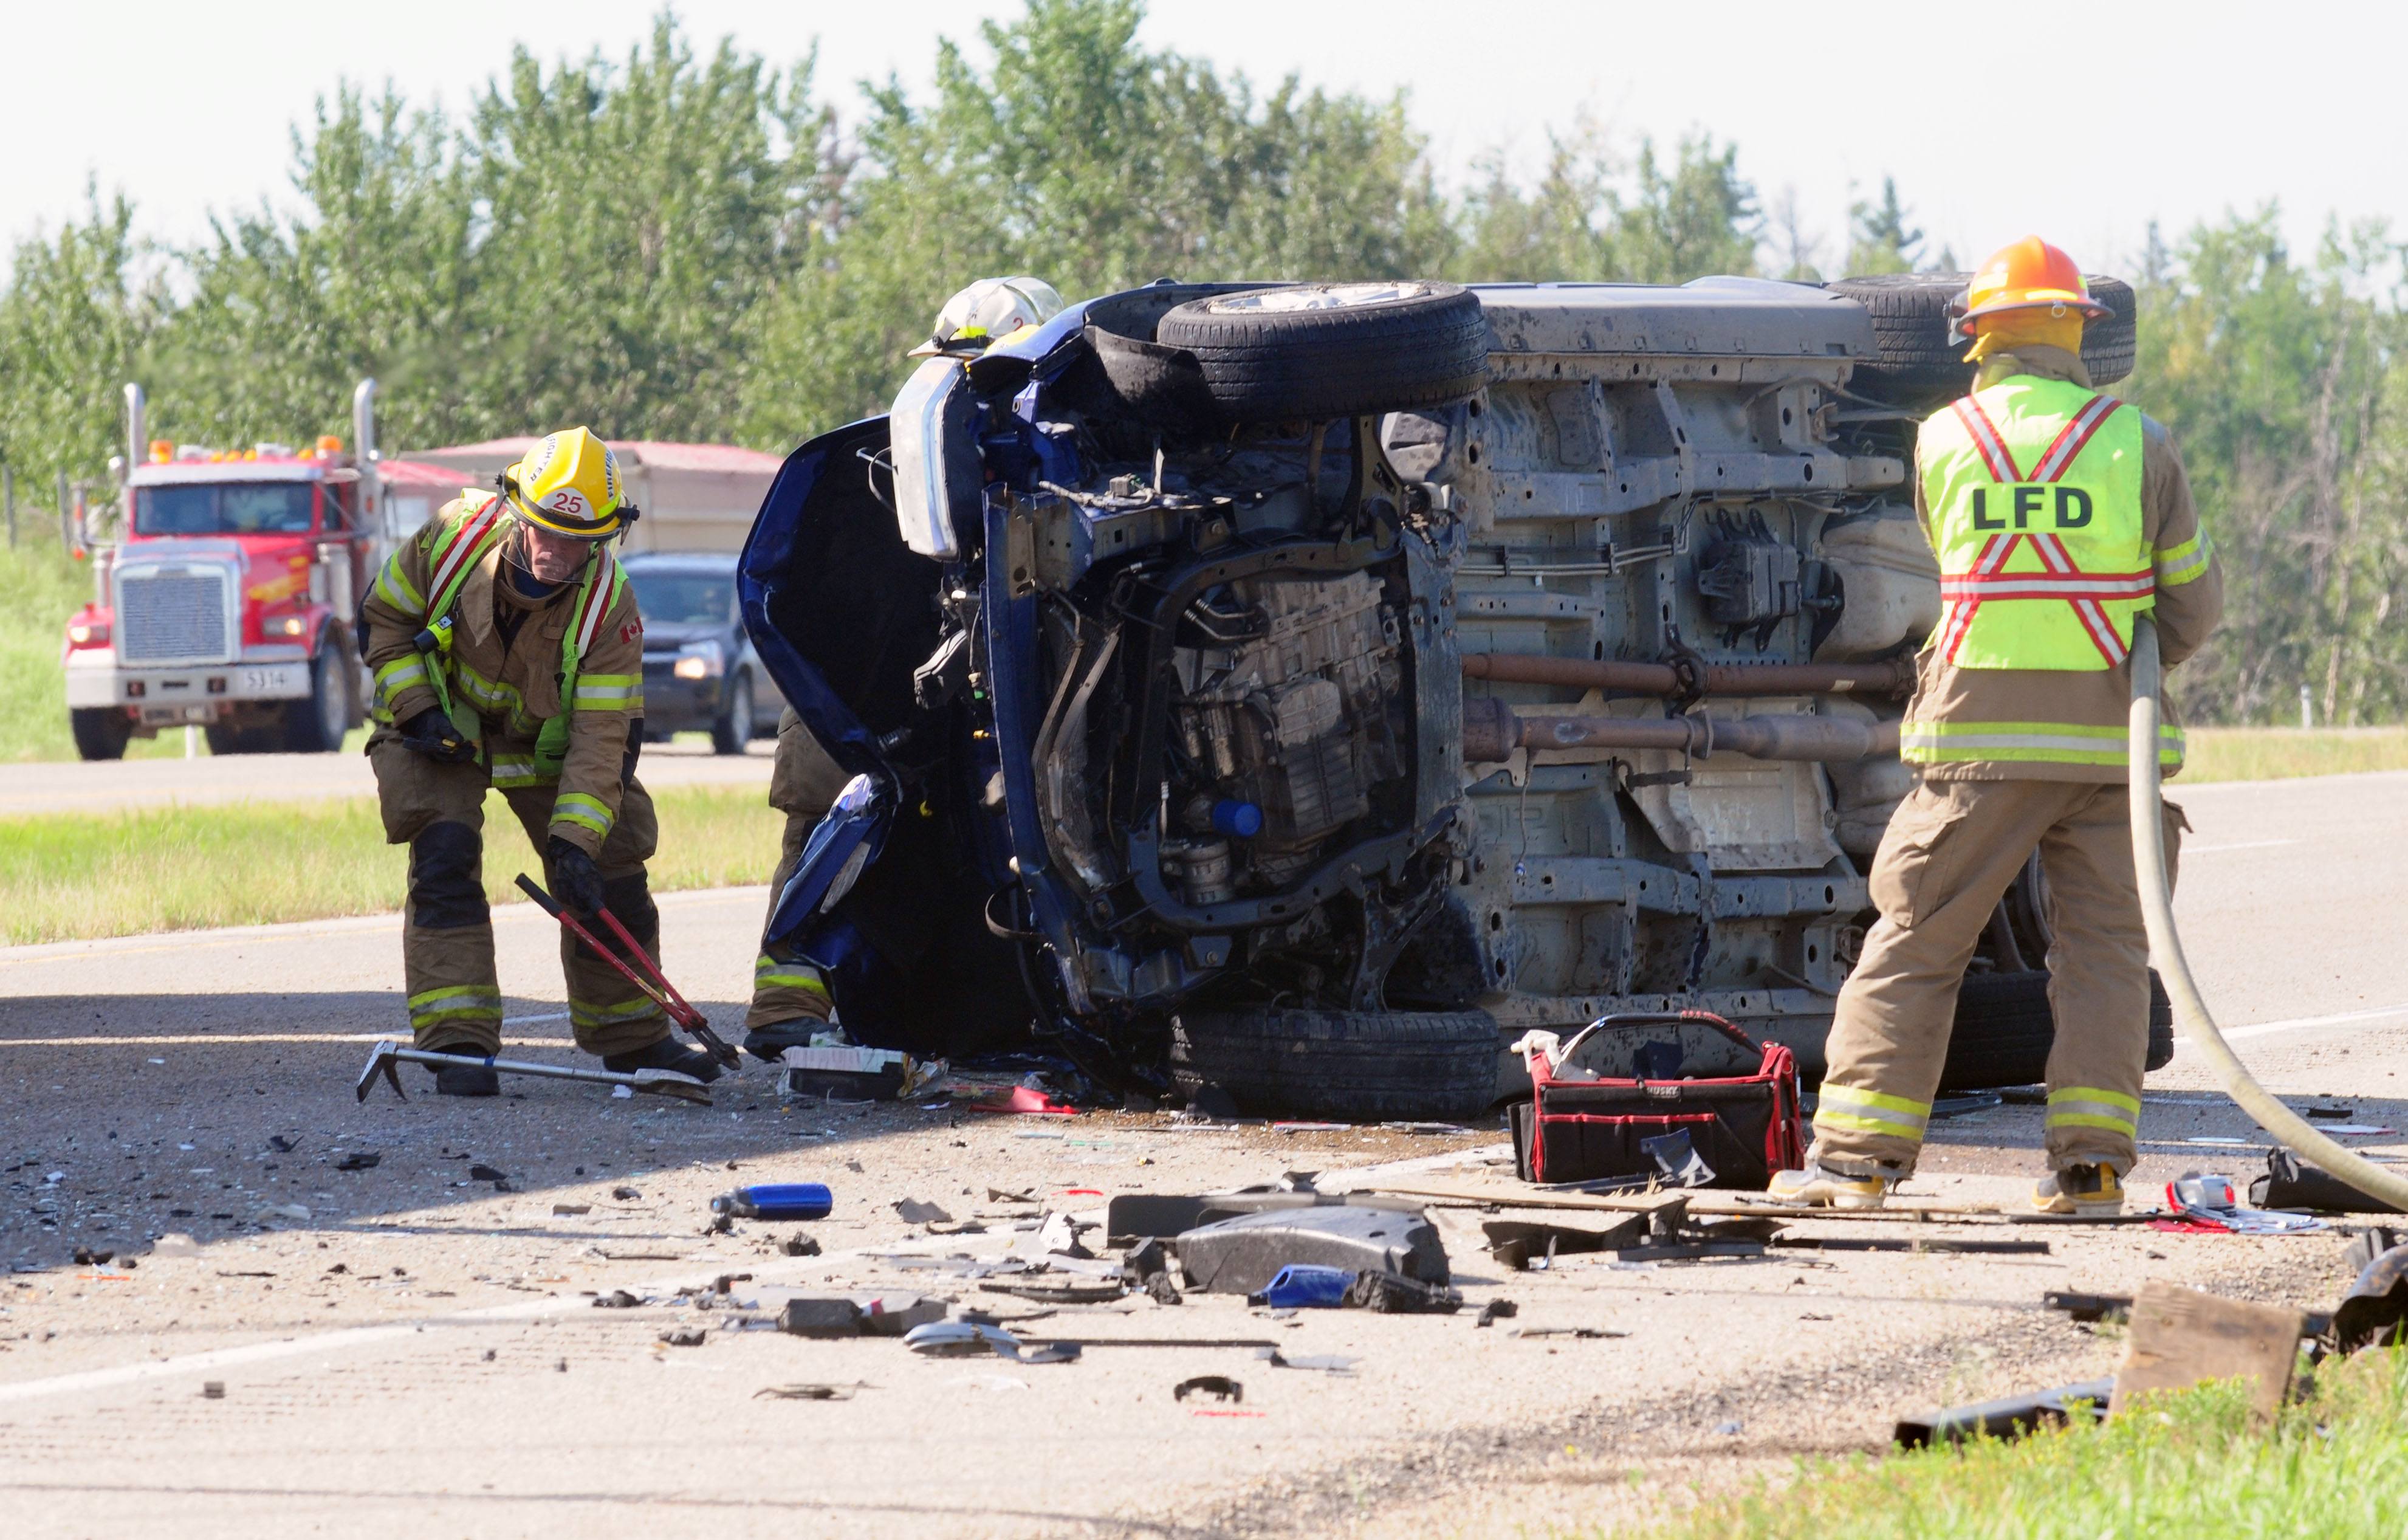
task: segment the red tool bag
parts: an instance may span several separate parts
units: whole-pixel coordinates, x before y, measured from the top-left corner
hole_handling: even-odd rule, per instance
[[[1804,1166],[1799,1075],[1793,1054],[1784,1045],[1757,1043],[1721,1016],[1695,1011],[1602,1017],[1558,1047],[1543,1033],[1523,1040],[1535,1093],[1530,1103],[1512,1108],[1519,1175],[1531,1183],[1569,1183],[1659,1174],[1658,1163],[1641,1143],[1684,1130],[1713,1174],[1705,1187],[1761,1190],[1774,1172]]]

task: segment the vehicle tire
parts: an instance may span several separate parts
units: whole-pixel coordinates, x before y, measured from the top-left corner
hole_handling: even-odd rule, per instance
[[[1498,1029],[1492,1016],[1478,1011],[1357,1013],[1292,1009],[1254,1011],[1183,1011],[1173,1019],[1170,1056],[1173,1081],[1191,1097],[1207,1086],[1220,1087],[1247,1114],[1358,1119],[1470,1117],[1485,1109],[1498,1096]]]
[[[70,710],[71,733],[79,759],[86,761],[115,760],[122,758],[131,737],[131,723],[123,711],[116,708],[92,708]]]
[[[281,750],[295,753],[329,753],[340,751],[349,725],[351,703],[345,674],[345,661],[338,644],[330,637],[326,638],[310,668],[310,696],[285,704]]]
[[[1971,387],[1974,367],[1961,360],[1966,347],[1950,339],[1949,307],[1971,276],[1964,273],[1903,273],[1837,280],[1825,286],[1863,305],[1873,320],[1878,361],[1857,365],[1850,384],[1856,391],[1904,405],[1934,406],[1965,394]],[[2128,283],[2104,275],[2085,275],[2093,296],[2110,309],[2110,315],[2085,327],[2082,356],[2094,384],[2102,387],[2128,377],[2133,367],[2136,344],[2136,297]]]
[[[2044,1081],[2047,1057],[2054,1041],[2055,1024],[2047,995],[2048,972],[2038,970],[2020,972],[1968,974],[1960,990],[1948,1055],[1942,1074],[1942,1086],[1955,1091],[2034,1084]],[[2173,1028],[2171,1002],[2156,971],[2151,970],[2146,1069],[2154,1071],[2170,1062],[2173,1052]]]
[[[1184,351],[1196,359],[1216,408],[1233,422],[1326,419],[1441,406],[1469,397],[1486,384],[1488,328],[1476,295],[1457,284],[1402,280],[1395,282],[1310,283],[1214,295],[1176,306],[1162,316],[1154,339],[1163,348]]]
[[[727,708],[712,725],[711,733],[714,753],[724,756],[742,754],[753,732],[753,691],[749,672],[738,670],[730,688]]]

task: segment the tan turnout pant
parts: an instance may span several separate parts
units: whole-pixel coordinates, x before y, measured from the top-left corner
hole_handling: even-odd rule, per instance
[[[790,708],[781,719],[768,799],[771,806],[786,813],[781,858],[769,886],[771,909],[796,868],[809,837],[849,779]],[[765,944],[756,959],[754,987],[745,1025],[747,1031],[805,1019],[825,1021],[831,1016],[831,999],[818,969],[784,949]]]
[[[1842,1172],[1913,1171],[1945,1060],[1960,982],[1993,911],[2036,848],[2048,883],[2049,997],[2057,1029],[2046,1066],[2045,1152],[2052,1169],[2100,1163],[2127,1173],[2134,1162],[2148,1023],[2147,945],[2139,902],[2125,785],[2033,780],[1921,782],[1892,818],[1874,858],[1869,885],[1879,917],[1839,999],[1814,1122],[1814,1159]],[[2166,819],[2170,871],[2182,813],[2169,803]]]
[[[426,1049],[468,1044],[488,1055],[501,1049],[502,1004],[481,868],[481,830],[489,777],[481,765],[437,762],[389,738],[369,747],[387,838],[411,850],[403,943],[408,1008],[416,1045]],[[562,927],[561,954],[573,1030],[580,1047],[597,1056],[638,1051],[670,1035],[662,1008]],[[658,830],[653,806],[638,780],[630,782],[597,861],[608,907],[657,960],[658,916],[648,891],[644,864],[656,849]],[[549,785],[505,790],[504,796],[533,844],[538,871],[549,836],[555,789]]]

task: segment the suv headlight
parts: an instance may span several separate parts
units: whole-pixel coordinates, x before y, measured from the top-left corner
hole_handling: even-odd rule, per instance
[[[725,660],[723,647],[714,640],[685,644],[681,649],[672,670],[675,677],[686,680],[701,680],[719,676],[724,672]]]

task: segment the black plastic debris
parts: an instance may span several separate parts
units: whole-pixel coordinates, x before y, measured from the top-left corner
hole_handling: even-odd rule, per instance
[[[2370,1257],[2350,1290],[2333,1312],[2329,1331],[2339,1351],[2350,1352],[2379,1344],[2400,1341],[2408,1331],[2408,1245],[2394,1245]],[[2386,1230],[2362,1238],[2355,1248],[2360,1255],[2372,1251],[2374,1242],[2395,1238]]]
[[[1367,1271],[1358,1274],[1345,1294],[1346,1306],[1393,1314],[1452,1314],[1459,1310],[1464,1303],[1460,1292],[1450,1287],[1430,1284],[1390,1273]]]
[[[823,1339],[866,1335],[904,1336],[921,1327],[944,1320],[948,1307],[943,1301],[914,1295],[875,1295],[867,1296],[799,1296],[786,1300],[778,1318],[779,1329],[788,1334]]]
[[[2252,1206],[2262,1209],[2315,1211],[2336,1213],[2397,1214],[2404,1211],[2385,1201],[2363,1193],[2333,1174],[2301,1159],[2287,1147],[2276,1146],[2268,1152],[2268,1170],[2251,1179],[2248,1191]]]
[[[1488,1328],[1495,1320],[1515,1317],[1519,1308],[1514,1301],[1500,1299],[1495,1299],[1484,1303],[1474,1324],[1476,1328]]]
[[[1652,1159],[1670,1186],[1684,1188],[1704,1187],[1713,1184],[1715,1174],[1713,1170],[1695,1149],[1690,1130],[1680,1129],[1662,1135],[1638,1141],[1641,1151]]]
[[[2103,1418],[2114,1383],[2110,1377],[1937,1411],[1919,1418],[1901,1419],[1894,1426],[1893,1442],[1902,1448],[1914,1449],[1943,1442],[1956,1443],[1977,1435],[2003,1439],[2014,1439],[2039,1427],[2062,1424],[2078,1416],[2096,1421]]]
[[[1450,1283],[1447,1257],[1436,1228],[1423,1216],[1390,1209],[1340,1205],[1260,1212],[1204,1225],[1181,1234],[1175,1248],[1188,1287],[1213,1292],[1250,1294],[1261,1291],[1284,1266],[1298,1264],[1389,1274],[1440,1287]]]
[[[806,1235],[799,1234],[786,1238],[780,1244],[780,1250],[785,1255],[791,1257],[810,1257],[822,1255],[822,1247],[815,1238]]]
[[[499,1182],[507,1180],[507,1173],[492,1166],[481,1164],[472,1164],[468,1173],[469,1179],[478,1181]]]
[[[1643,1213],[1539,1219],[1484,1219],[1481,1227],[1492,1256],[1502,1265],[1516,1271],[1526,1271],[1533,1261],[1556,1256],[1598,1252],[1635,1244],[1646,1234],[1647,1223]]]
[[[700,1327],[680,1327],[670,1329],[660,1333],[657,1340],[666,1346],[683,1347],[701,1346],[707,1339],[708,1329]]]
[[[644,1194],[638,1189],[630,1186],[619,1186],[612,1188],[611,1196],[614,1200],[624,1202],[640,1201]]]
[[[1226,1375],[1207,1374],[1195,1376],[1178,1383],[1174,1388],[1174,1401],[1184,1401],[1190,1394],[1208,1394],[1223,1402],[1240,1403],[1243,1399],[1243,1384]]]
[[[72,1254],[72,1259],[76,1264],[98,1266],[109,1262],[116,1255],[113,1249],[96,1249],[86,1247],[77,1247]]]
[[[1257,1348],[1256,1357],[1272,1367],[1345,1374],[1352,1374],[1356,1360],[1338,1355],[1287,1356],[1279,1347]]]
[[[339,1172],[354,1172],[374,1169],[380,1164],[380,1155],[373,1152],[348,1152],[337,1161],[334,1168]]]
[[[278,1134],[268,1136],[266,1143],[270,1149],[279,1154],[290,1154],[297,1147],[295,1141],[284,1135]]]
[[[755,1391],[752,1399],[776,1399],[825,1402],[853,1400],[858,1386],[815,1383],[765,1387]]]
[[[638,1307],[645,1303],[641,1298],[624,1289],[618,1289],[606,1294],[597,1295],[593,1302],[595,1307],[623,1309]]]

